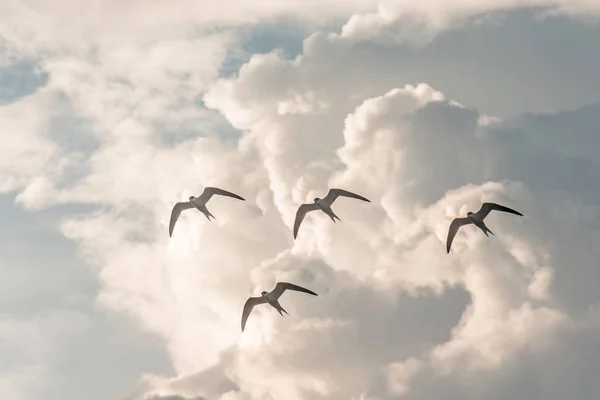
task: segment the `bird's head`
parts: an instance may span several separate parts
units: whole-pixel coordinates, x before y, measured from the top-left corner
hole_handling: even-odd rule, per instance
[[[467,212],[467,216],[469,216],[473,215],[473,212]]]
[[[189,199],[189,201],[191,201],[196,197],[194,196],[190,196]]]
[[[319,201],[321,199],[317,197],[318,198],[314,198],[314,201],[315,203]]]
[[[262,291],[261,294],[261,296],[263,296],[267,294],[267,292],[266,291]]]

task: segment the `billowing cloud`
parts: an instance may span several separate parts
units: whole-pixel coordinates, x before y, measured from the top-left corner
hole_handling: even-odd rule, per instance
[[[386,42],[404,41],[419,45],[423,44],[441,31],[461,25],[471,16],[479,16],[496,11],[507,11],[522,8],[539,8],[545,16],[562,14],[577,18],[597,20],[600,15],[600,6],[594,0],[575,0],[571,1],[557,0],[494,0],[485,2],[473,0],[450,2],[439,0],[428,0],[417,3],[405,0],[380,2],[375,12],[353,15],[342,29],[342,36],[356,40],[366,40]]]
[[[63,234],[77,244],[84,262],[96,271],[101,286],[97,299],[103,308],[130,316],[143,329],[161,336],[178,376],[144,376],[127,399],[305,399],[463,398],[468,391],[488,398],[547,394],[558,379],[558,365],[573,364],[573,371],[593,370],[600,362],[596,356],[598,257],[600,201],[597,149],[600,139],[592,130],[600,123],[597,105],[566,112],[501,120],[426,81],[401,75],[370,81],[364,68],[380,63],[391,70],[403,60],[372,59],[350,64],[402,15],[413,18],[401,1],[394,6],[381,5],[377,14],[352,17],[339,35],[318,33],[305,39],[302,56],[289,61],[274,53],[253,56],[234,77],[218,79],[220,68],[237,39],[233,31],[196,32],[191,27],[248,23],[295,9],[295,2],[278,10],[266,3],[236,10],[225,19],[219,7],[173,14],[176,3],[162,4],[140,14],[134,2],[113,19],[84,17],[71,30],[58,31],[67,3],[50,11],[10,5],[12,19],[26,14],[41,20],[39,30],[9,30],[11,42],[25,46],[23,53],[51,52],[40,64],[48,74],[48,82],[36,92],[0,109],[0,119],[16,133],[6,147],[12,158],[0,166],[7,177],[0,189],[18,192],[17,202],[30,210],[57,204],[87,203],[99,206],[92,212],[69,218],[60,226]],[[451,218],[476,210],[482,201],[496,201],[522,211],[525,217],[491,214],[488,224],[496,235],[488,238],[471,226],[461,229],[448,256],[444,243]],[[347,188],[371,199],[370,204],[340,198],[333,206],[343,222],[335,224],[318,212],[308,215],[295,242],[290,231],[298,205],[324,193],[332,186]],[[289,292],[280,300],[290,315],[283,318],[264,305],[255,309],[242,336],[239,322],[244,301],[283,280],[298,283],[320,293],[317,298]],[[166,231],[171,207],[210,184],[241,194],[248,202],[215,197],[207,205],[217,219],[210,223],[194,210],[183,213],[170,240]],[[445,19],[437,19],[445,9],[437,1],[422,9],[437,34],[455,21],[485,11],[517,7],[516,3],[497,1],[483,7],[471,2],[457,3]],[[594,392],[596,382],[575,371],[563,379],[584,398]],[[366,11],[367,2],[355,2],[346,11],[334,1],[322,11],[328,18]],[[217,111],[238,131],[239,137],[223,139]],[[55,133],[76,123],[87,144]],[[116,2],[94,10],[93,17],[115,14]],[[532,372],[532,364],[541,372],[533,385],[518,380]],[[579,344],[568,361],[563,356],[571,340]],[[530,2],[570,10],[565,2]],[[308,16],[319,6],[305,2],[302,15]],[[159,18],[165,24],[151,32],[142,29],[156,24]],[[207,109],[194,104],[200,95]],[[556,379],[541,379],[545,371]]]
[[[366,100],[345,118],[343,134],[344,144],[336,150],[334,145],[329,147],[329,163],[334,170],[335,154],[344,165],[333,174],[326,174],[330,185],[361,188],[367,196],[379,198],[382,211],[364,211],[352,205],[356,220],[365,213],[369,222],[344,232],[343,239],[331,233],[334,227],[324,223],[314,234],[317,249],[333,269],[349,271],[357,278],[383,288],[405,289],[411,294],[427,288],[438,292],[449,286],[461,286],[470,294],[472,301],[453,330],[451,340],[432,347],[423,361],[418,361],[418,352],[407,355],[407,362],[391,363],[390,372],[396,379],[394,394],[407,392],[408,379],[422,370],[446,375],[459,368],[473,374],[501,369],[525,351],[545,352],[557,336],[580,322],[572,322],[570,317],[576,315],[584,320],[586,307],[593,303],[593,296],[578,304],[570,301],[573,292],[553,279],[567,274],[578,282],[569,287],[582,287],[586,281],[597,281],[598,275],[588,276],[594,268],[593,258],[585,261],[576,255],[594,254],[594,240],[589,240],[590,233],[576,234],[577,219],[589,219],[588,207],[597,208],[598,201],[584,194],[589,180],[564,180],[565,189],[559,189],[557,179],[575,161],[592,169],[594,164],[584,151],[563,156],[558,149],[551,156],[540,144],[557,140],[564,131],[542,141],[544,124],[527,123],[527,130],[517,128],[520,122],[480,126],[481,114],[450,100],[424,83],[391,90],[381,96]],[[485,238],[478,232],[465,233],[453,249],[465,255],[459,260],[439,256],[451,218],[477,208],[481,201],[492,200],[512,204],[517,198],[527,216],[513,233],[502,233],[500,248],[482,250]],[[249,98],[245,89],[259,86],[260,59],[253,66],[255,74],[217,85],[216,91],[209,94],[209,103],[221,108],[225,115],[238,115],[243,103],[231,102],[238,90]],[[305,132],[297,120],[282,120],[273,102],[237,127],[258,130],[270,119],[289,126],[278,129],[288,134],[282,143],[301,141],[299,132]],[[286,162],[286,154],[278,147],[264,152],[274,158],[273,176],[294,175],[294,168]],[[565,114],[536,118],[560,127]],[[564,256],[570,251],[578,259],[576,272]],[[510,224],[507,217],[494,216],[495,225]],[[576,133],[581,136],[583,146],[588,146],[585,128]],[[565,206],[573,210],[570,218],[560,217]],[[273,61],[264,61],[263,68],[272,69]],[[338,398],[347,398],[359,392],[346,392]],[[576,212],[568,203],[581,204]],[[286,191],[297,187],[293,180]],[[332,392],[322,393],[324,397],[332,398]],[[312,135],[326,135],[317,129]],[[340,109],[349,105],[335,102]],[[574,111],[568,118],[578,120]],[[269,133],[261,133],[261,137],[269,139]],[[305,174],[294,176],[301,182]],[[228,100],[219,104],[219,96]],[[327,145],[320,150],[327,155]],[[340,377],[333,382],[347,381]],[[575,125],[569,125],[571,135]]]

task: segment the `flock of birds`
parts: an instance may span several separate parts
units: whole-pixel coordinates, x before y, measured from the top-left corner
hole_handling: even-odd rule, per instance
[[[333,211],[331,206],[339,196],[370,202],[366,197],[342,189],[332,188],[324,198],[315,198],[313,203],[301,204],[297,210],[293,230],[293,235],[296,240],[299,228],[307,213],[313,211],[320,210],[330,217],[333,222],[340,219]],[[450,225],[446,243],[446,249],[449,254],[452,242],[459,229],[464,225],[473,224],[481,230],[489,237],[488,232],[495,235],[486,225],[484,221],[491,211],[500,211],[522,216],[520,212],[496,203],[484,202],[477,212],[468,212],[466,217],[455,218]],[[267,303],[277,310],[283,318],[283,313],[290,314],[279,304],[279,299],[286,290],[297,291],[317,296],[315,292],[297,285],[286,282],[278,282],[273,290],[269,292],[263,291],[260,297],[250,297],[246,302],[243,308],[241,323],[242,332],[244,331],[247,319],[255,306]],[[206,205],[213,195],[218,195],[231,197],[245,202],[244,198],[234,193],[214,187],[206,187],[200,197],[190,196],[189,201],[176,203],[172,210],[169,226],[169,237],[173,234],[174,227],[182,211],[194,208],[203,213],[210,222],[210,217],[217,219],[208,210]]]

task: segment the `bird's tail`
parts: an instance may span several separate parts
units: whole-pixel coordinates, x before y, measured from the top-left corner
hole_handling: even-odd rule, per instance
[[[483,230],[487,237],[489,237],[488,232],[495,236],[495,234],[486,226],[488,225],[483,224],[483,228],[484,228]]]
[[[282,307],[280,305],[278,310],[277,310],[283,318],[283,316],[282,311],[288,315],[290,314]]]
[[[331,214],[329,214],[330,217],[335,224],[336,220],[336,219],[340,221],[341,223],[341,219],[332,211],[331,210]]]
[[[207,217],[207,218],[210,222],[212,216],[213,219],[216,219],[216,217],[209,212],[211,211],[205,210],[207,211],[202,213]]]

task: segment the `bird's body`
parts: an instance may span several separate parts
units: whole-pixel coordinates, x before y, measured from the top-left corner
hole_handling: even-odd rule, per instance
[[[273,307],[283,316],[282,311],[286,313],[287,315],[287,312],[280,304],[278,300],[275,296],[268,292],[263,292],[262,296],[267,303]]]
[[[487,232],[493,233],[486,225],[483,218],[481,218],[475,213],[468,213],[467,217],[471,222],[472,223],[480,229],[487,235],[488,237]]]
[[[449,228],[446,246],[448,254],[450,251],[451,245],[454,238],[460,227],[464,225],[473,224],[484,232],[488,236],[488,232],[494,235],[494,234],[485,224],[484,220],[490,212],[494,210],[510,213],[521,216],[524,216],[520,212],[495,203],[485,202],[476,213],[468,212],[466,217],[460,218],[455,218],[452,222]]]
[[[290,314],[279,304],[279,299],[286,290],[291,290],[298,291],[313,295],[318,296],[316,293],[310,290],[287,282],[278,282],[273,290],[270,292],[263,291],[260,297],[250,297],[246,302],[243,309],[241,324],[242,333],[244,331],[247,319],[255,305],[267,303],[277,310],[282,317],[283,313]]]
[[[331,210],[331,208],[323,199],[317,198],[316,198],[314,202],[322,211],[327,212],[327,210]]]
[[[216,219],[208,210],[205,203],[200,202],[198,197],[193,197],[193,195],[190,201],[190,202],[194,207],[205,215],[209,221],[211,216]]]
[[[334,213],[330,205],[323,199],[316,198],[314,203],[316,204],[318,208],[330,217],[335,224],[335,220],[336,219],[340,220],[338,216]]]
[[[238,195],[215,187],[206,187],[201,195],[197,197],[193,196],[189,196],[189,201],[176,203],[172,210],[169,226],[169,235],[171,238],[174,227],[182,211],[193,208],[195,208],[204,214],[210,222],[210,217],[217,219],[209,211],[206,206],[207,203],[214,194],[218,195],[230,197],[245,201],[245,199]]]
[[[300,226],[306,214],[311,211],[320,210],[330,217],[334,223],[336,219],[342,221],[332,210],[331,206],[336,199],[340,196],[358,199],[364,201],[369,202],[371,201],[362,196],[342,189],[330,189],[327,195],[323,199],[319,198],[315,198],[313,203],[302,204],[298,209],[296,214],[294,226],[294,239],[296,238]]]

